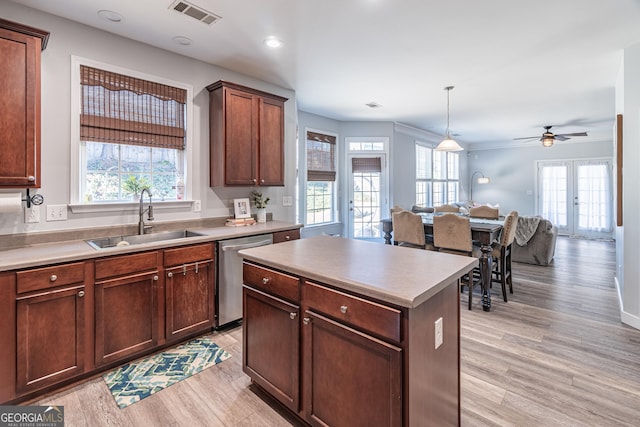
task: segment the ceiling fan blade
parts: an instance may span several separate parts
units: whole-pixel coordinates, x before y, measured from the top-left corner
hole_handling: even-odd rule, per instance
[[[565,134],[556,134],[554,137],[555,140],[561,141],[565,141],[569,139]]]
[[[531,139],[535,139],[540,137],[538,136],[533,136],[531,137],[522,137],[512,139],[514,140],[518,140]]]
[[[578,132],[574,133],[570,133],[556,134],[556,137],[561,136],[567,137],[582,136],[588,136],[587,133],[588,132]]]

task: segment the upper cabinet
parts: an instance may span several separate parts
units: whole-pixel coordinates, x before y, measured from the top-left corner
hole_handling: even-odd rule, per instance
[[[49,33],[44,31],[0,19],[0,92],[0,145],[2,152],[0,159],[0,188],[40,188],[40,101],[41,89],[40,82],[41,50],[45,49]]]
[[[219,81],[207,86],[210,96],[210,186],[284,186],[284,104],[288,99],[282,97],[225,81]]]

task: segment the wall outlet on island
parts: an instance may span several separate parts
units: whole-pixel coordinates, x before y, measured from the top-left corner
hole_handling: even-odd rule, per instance
[[[435,349],[438,349],[443,343],[443,318],[441,317],[435,321]]]

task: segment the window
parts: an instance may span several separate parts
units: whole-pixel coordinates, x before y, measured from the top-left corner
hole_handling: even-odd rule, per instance
[[[436,151],[424,143],[416,142],[416,204],[420,206],[438,206],[451,203],[458,201],[459,191],[459,154],[452,152],[446,152]]]
[[[80,64],[79,91],[79,165],[78,200],[87,203],[97,203],[130,201],[145,187],[149,187],[156,200],[180,200],[184,199],[187,89]]]
[[[336,137],[315,132],[306,131],[307,173],[306,210],[306,225],[316,225],[335,222],[335,184],[336,180],[335,157]]]

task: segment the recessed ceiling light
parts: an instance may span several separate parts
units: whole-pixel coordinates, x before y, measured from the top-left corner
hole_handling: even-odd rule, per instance
[[[115,12],[108,10],[101,10],[96,13],[103,19],[111,22],[118,23],[123,21],[123,16],[116,12]]]
[[[264,41],[265,45],[271,48],[278,48],[282,46],[283,42],[279,39],[273,36],[268,36]]]
[[[371,108],[381,108],[382,106],[382,105],[374,101],[372,101],[366,104],[365,105]]]
[[[182,36],[174,36],[172,40],[177,44],[183,46],[188,46],[192,44],[192,40],[190,38]]]

